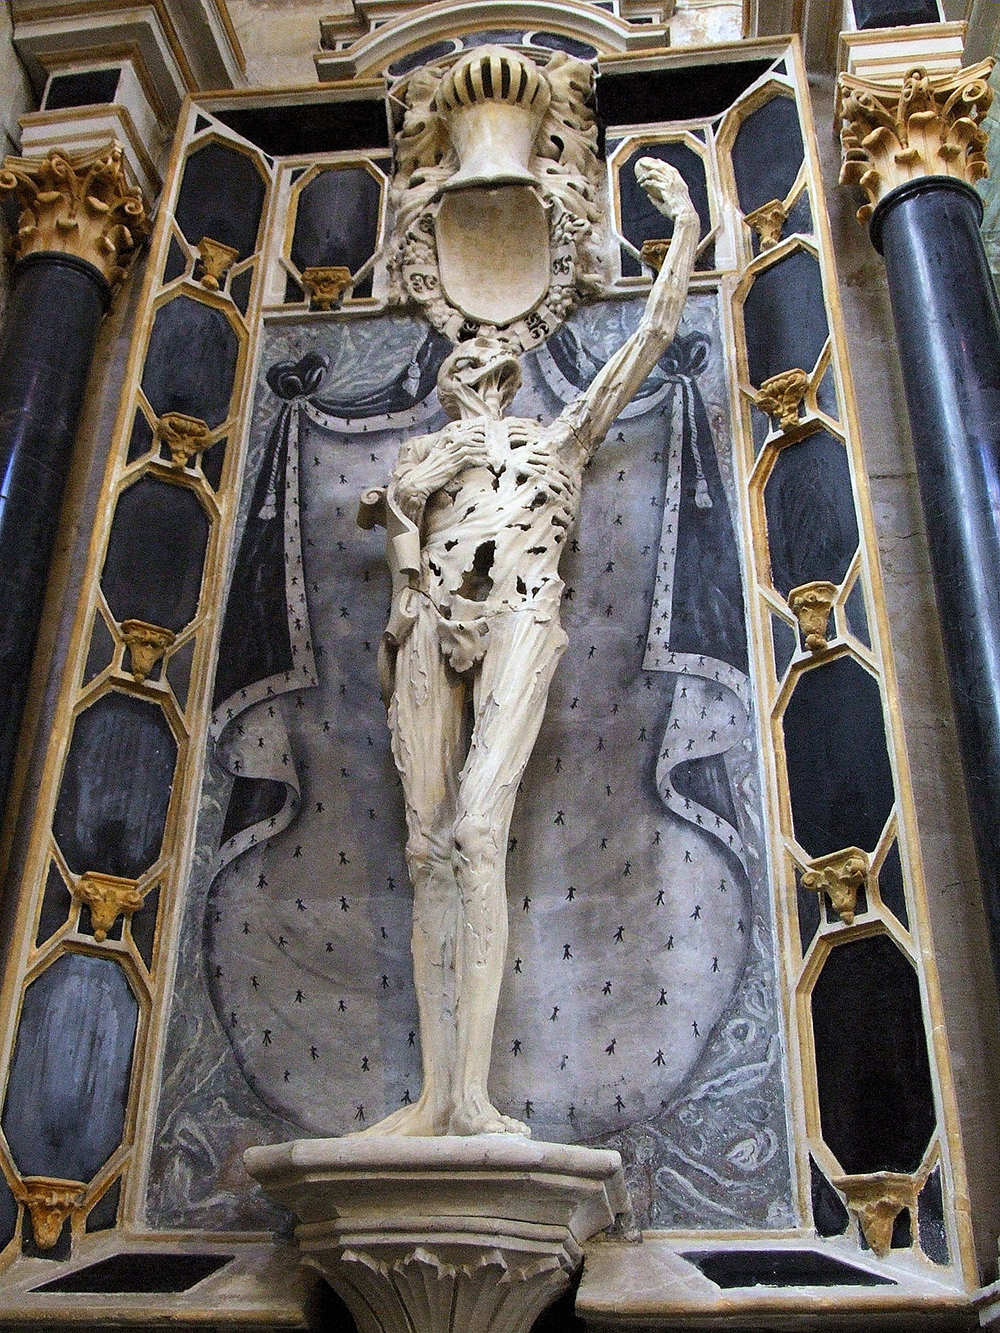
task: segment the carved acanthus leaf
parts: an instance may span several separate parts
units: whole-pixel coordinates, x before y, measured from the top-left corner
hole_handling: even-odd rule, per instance
[[[37,1176],[27,1177],[14,1184],[14,1194],[29,1212],[35,1241],[41,1250],[51,1249],[59,1239],[65,1219],[82,1201],[87,1186],[82,1182]]]
[[[787,600],[789,608],[796,617],[807,648],[812,653],[825,651],[828,645],[827,637],[829,617],[838,589],[836,584],[825,580],[817,580],[789,590]]]
[[[176,637],[173,631],[135,618],[122,621],[121,626],[122,636],[130,651],[131,672],[138,683],[144,682],[162,656],[165,650],[173,644]]]
[[[352,286],[352,275],[349,268],[342,266],[311,266],[302,271],[302,280],[310,301],[311,308],[323,311],[334,309],[339,304],[344,293]]]
[[[780,241],[782,228],[787,220],[789,210],[781,200],[773,199],[745,215],[745,221],[758,234],[762,252],[772,248]]]
[[[157,422],[156,437],[159,442],[166,444],[171,456],[172,463],[178,467],[186,467],[195,456],[209,447],[212,442],[210,429],[206,423],[200,419],[178,412],[171,412],[163,415]]]
[[[845,1195],[849,1209],[857,1218],[865,1239],[872,1250],[880,1258],[886,1258],[891,1248],[893,1229],[898,1214],[904,1209],[915,1210],[919,1183],[914,1177],[900,1173],[885,1171],[864,1175],[832,1177],[832,1184]]]
[[[780,429],[785,432],[795,428],[799,421],[799,409],[809,385],[809,376],[805,370],[794,368],[771,377],[763,382],[756,397],[757,405],[769,415],[778,419]]]
[[[69,155],[57,148],[41,160],[7,156],[0,171],[0,197],[15,195],[22,207],[14,243],[18,258],[39,251],[58,251],[90,262],[113,284],[124,277],[128,263],[150,226],[139,189],[129,183],[125,172],[122,145],[114,141],[93,152]]]
[[[201,267],[200,282],[207,290],[218,291],[228,271],[239,257],[239,250],[204,235],[198,244]]]
[[[100,872],[89,871],[80,876],[74,893],[90,910],[94,937],[99,943],[104,940],[120,914],[130,915],[141,907],[144,898],[137,888],[137,881]]]
[[[853,846],[812,861],[809,869],[801,876],[801,887],[820,894],[825,894],[845,925],[853,924],[856,909],[858,889],[866,882],[869,869],[869,858],[865,852]]]
[[[892,189],[908,181],[930,175],[946,175],[971,184],[988,174],[985,151],[988,136],[982,124],[994,96],[988,82],[994,61],[987,60],[945,76],[933,77],[920,67],[908,71],[901,85],[864,80],[847,74],[840,75],[842,167],[841,184],[858,184],[869,198],[856,215],[861,223],[868,223],[876,203]]]

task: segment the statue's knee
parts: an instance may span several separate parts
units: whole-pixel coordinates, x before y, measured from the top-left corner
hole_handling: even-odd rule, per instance
[[[478,865],[496,855],[496,838],[490,821],[469,811],[461,813],[456,821],[454,831],[454,851],[458,863]]]

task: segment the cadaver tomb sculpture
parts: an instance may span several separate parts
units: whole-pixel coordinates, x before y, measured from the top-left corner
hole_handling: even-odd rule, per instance
[[[439,398],[452,423],[440,431],[405,441],[387,488],[364,495],[358,522],[386,526],[393,591],[391,614],[380,652],[380,679],[388,707],[393,754],[403,784],[408,834],[406,856],[414,896],[412,950],[423,1065],[421,1097],[363,1131],[372,1134],[428,1135],[531,1132],[525,1123],[500,1113],[489,1100],[487,1083],[508,932],[505,874],[508,833],[519,783],[541,726],[552,676],[568,641],[560,622],[560,555],[578,514],[585,465],[674,338],[687,293],[699,232],[699,220],[681,176],[665,162],[646,157],[636,164],[636,177],[656,207],[674,222],[671,242],[638,327],[579,396],[547,427],[531,419],[504,417],[522,380],[517,355],[501,338],[482,335],[455,347],[437,375]]]

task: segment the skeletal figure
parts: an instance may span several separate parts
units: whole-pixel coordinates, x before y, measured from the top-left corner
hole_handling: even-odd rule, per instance
[[[438,395],[452,422],[441,431],[404,442],[386,492],[370,492],[362,499],[361,525],[386,524],[394,603],[380,655],[380,675],[387,700],[393,751],[404,789],[408,834],[406,857],[414,894],[412,948],[423,1061],[421,1097],[362,1132],[370,1134],[445,1135],[531,1132],[526,1125],[499,1112],[488,1099],[487,1078],[508,935],[505,872],[508,833],[518,785],[538,735],[553,674],[568,641],[560,622],[559,558],[579,509],[583,468],[673,339],[684,304],[699,234],[699,221],[681,176],[664,162],[645,157],[636,164],[636,177],[657,208],[674,222],[672,241],[637,330],[599,372],[587,391],[546,428],[532,419],[504,417],[522,381],[517,359],[498,339],[483,337],[458,345],[440,367]]]

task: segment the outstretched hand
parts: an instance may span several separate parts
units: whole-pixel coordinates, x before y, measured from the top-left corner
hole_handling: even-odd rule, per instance
[[[643,157],[634,165],[636,179],[655,207],[664,215],[675,220],[684,213],[696,213],[682,175],[667,162],[650,157]]]

